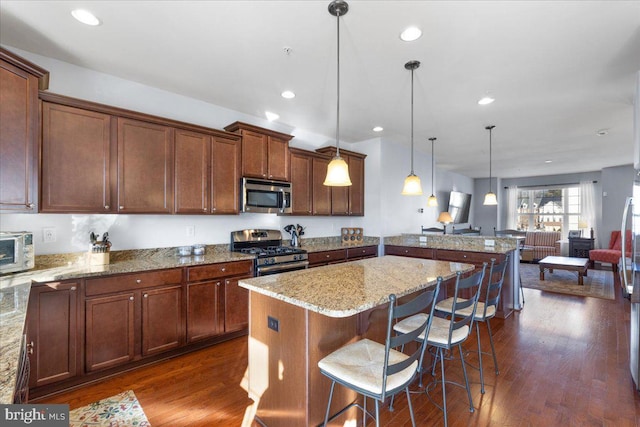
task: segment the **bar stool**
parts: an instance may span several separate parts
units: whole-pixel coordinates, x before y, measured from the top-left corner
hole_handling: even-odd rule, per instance
[[[417,339],[418,342],[426,342],[427,346],[435,348],[434,361],[431,375],[435,377],[435,367],[440,361],[441,369],[441,379],[443,402],[442,408],[434,402],[436,406],[443,410],[445,427],[448,425],[445,383],[461,386],[463,385],[450,381],[446,381],[444,364],[445,358],[444,350],[451,351],[456,345],[459,349],[460,356],[470,408],[470,413],[474,410],[462,348],[462,344],[468,337],[472,328],[474,318],[487,263],[484,263],[481,270],[466,278],[462,278],[461,273],[457,273],[454,293],[452,301],[452,314],[449,319],[433,316],[431,327],[428,333],[420,334]],[[394,325],[394,330],[400,334],[411,334],[426,315],[425,313],[420,313],[401,321]],[[425,390],[430,400],[429,391],[438,383],[435,379]],[[470,299],[459,298],[461,292],[468,292],[472,295]],[[464,310],[469,310],[469,314],[465,315]]]
[[[483,369],[482,354],[489,354],[482,351],[481,344],[479,322],[483,323],[487,326],[490,342],[496,375],[499,375],[499,371],[490,323],[490,319],[494,317],[500,300],[501,291],[509,258],[509,253],[503,262],[496,264],[494,259],[491,260],[491,265],[488,277],[488,284],[483,298],[481,297],[477,304],[474,318],[476,329],[478,352],[479,365],[481,388],[481,394],[485,393]],[[454,301],[452,297],[439,302],[436,306],[436,311],[450,315],[454,313],[452,309]],[[469,315],[470,308],[456,311],[455,316]]]
[[[435,286],[429,288],[410,301],[404,304],[398,304],[395,294],[390,295],[387,329],[385,343],[381,344],[368,339],[363,339],[340,348],[319,361],[318,366],[323,374],[332,380],[330,393],[323,426],[326,426],[329,420],[329,413],[335,385],[338,383],[364,396],[364,407],[354,403],[334,414],[331,419],[335,418],[354,405],[363,410],[363,426],[367,415],[373,417],[366,409],[367,396],[375,400],[375,416],[376,426],[379,426],[379,403],[403,390],[406,392],[413,427],[416,426],[409,391],[409,385],[414,379],[417,372],[421,369],[425,346],[424,341],[410,356],[397,349],[430,331],[436,299],[443,278],[439,277]],[[393,324],[399,319],[414,315],[420,312],[427,313],[424,321],[408,335],[392,336]]]

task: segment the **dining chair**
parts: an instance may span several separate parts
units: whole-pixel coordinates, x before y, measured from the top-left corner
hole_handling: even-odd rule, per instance
[[[431,372],[434,379],[425,389],[428,398],[438,407],[443,410],[445,427],[448,426],[446,391],[445,384],[462,385],[451,381],[446,381],[444,363],[447,358],[445,349],[449,354],[454,347],[459,347],[460,358],[469,402],[470,412],[474,411],[473,403],[468,380],[462,345],[468,337],[472,328],[479,296],[487,265],[486,261],[480,270],[468,277],[463,278],[461,271],[456,274],[455,288],[453,293],[452,312],[449,318],[433,316],[431,326],[428,332],[419,335],[417,340],[433,348],[435,352]],[[400,334],[411,334],[427,315],[424,313],[420,313],[402,320],[394,325],[394,330]],[[430,398],[429,392],[439,383],[435,377],[435,371],[438,361],[441,367],[441,380],[443,404],[442,408]],[[466,299],[459,296],[463,293],[471,293],[470,298]],[[465,309],[470,310],[468,315],[460,315]]]
[[[500,296],[509,259],[509,253],[501,263],[495,263],[495,259],[492,257],[488,277],[488,283],[478,302],[474,317],[477,339],[477,348],[481,387],[481,393],[485,393],[483,369],[482,354],[489,354],[482,351],[479,324],[481,322],[485,324],[487,328],[489,337],[496,375],[499,375],[499,371],[493,338],[490,321],[495,316],[500,299]],[[453,298],[448,298],[436,304],[436,311],[448,315],[452,315],[454,302]],[[471,313],[470,307],[460,310],[455,313],[456,316],[465,316]]]
[[[405,389],[406,392],[412,425],[416,426],[409,390],[409,386],[421,369],[425,348],[424,342],[409,355],[397,349],[404,349],[404,345],[417,339],[419,335],[429,333],[436,299],[443,279],[439,276],[435,285],[430,287],[408,302],[400,304],[394,294],[389,295],[389,303],[386,336],[384,344],[376,342],[366,338],[344,346],[326,356],[318,362],[319,371],[332,380],[323,426],[326,426],[330,419],[330,408],[335,386],[338,383],[364,396],[364,406],[354,403],[334,414],[332,420],[354,405],[363,410],[363,420],[367,416],[374,417],[378,427],[379,427],[379,403]],[[414,330],[408,334],[398,335],[392,334],[394,324],[399,320],[422,312],[427,313],[423,322]],[[375,417],[366,410],[366,398],[372,398],[375,402]]]

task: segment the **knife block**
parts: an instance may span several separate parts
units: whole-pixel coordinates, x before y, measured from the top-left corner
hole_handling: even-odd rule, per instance
[[[108,265],[110,262],[110,254],[109,252],[99,253],[94,253],[90,252],[88,253],[89,259],[89,265],[93,266],[100,265]]]
[[[341,242],[343,246],[357,246],[363,243],[363,228],[354,228],[348,227],[341,229]]]

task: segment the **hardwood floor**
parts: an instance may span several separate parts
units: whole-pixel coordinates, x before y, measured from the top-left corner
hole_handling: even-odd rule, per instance
[[[497,319],[492,320],[500,373],[495,376],[490,356],[484,357],[486,393],[480,394],[479,377],[477,370],[469,369],[475,410],[470,414],[465,389],[447,386],[449,426],[640,426],[640,395],[635,389],[629,370],[629,300],[622,298],[618,287],[615,301],[547,293],[525,288],[526,303],[523,310],[505,320]],[[246,369],[247,351],[246,338],[239,338],[213,347],[138,370],[74,391],[50,397],[35,403],[68,403],[72,409],[129,389],[134,390],[152,426],[258,426],[256,422],[243,424],[244,413],[251,402],[241,384]],[[423,392],[411,395],[418,426],[443,425],[442,412],[432,404]],[[400,393],[392,413],[386,407],[381,410],[381,426],[411,426],[405,395]],[[447,379],[462,380],[459,360],[451,360],[446,363]],[[433,394],[434,401],[441,402],[441,391],[438,387]],[[475,334],[467,342],[468,350],[474,350]],[[488,346],[485,327],[481,325],[483,344]],[[476,361],[472,351],[470,357],[472,363]]]

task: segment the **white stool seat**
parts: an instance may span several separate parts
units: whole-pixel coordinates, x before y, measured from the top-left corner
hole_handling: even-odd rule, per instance
[[[335,351],[318,362],[319,368],[330,376],[359,388],[375,394],[381,394],[385,351],[385,345],[367,339],[363,339],[352,344],[347,345]],[[395,374],[387,376],[386,390],[389,391],[405,385],[413,376],[417,369],[418,361],[414,361],[409,367]],[[406,360],[408,356],[398,351],[390,349],[389,358],[389,364],[394,364]]]
[[[485,315],[485,303],[481,301],[478,301],[475,315],[473,320],[482,321],[495,316],[496,310],[495,305],[491,305],[487,307]],[[439,302],[436,306],[436,310],[441,312],[452,313],[453,299],[452,297]],[[468,307],[457,311],[458,314],[462,316],[466,316],[470,315],[472,311],[472,307]],[[459,297],[458,301],[466,301]]]

